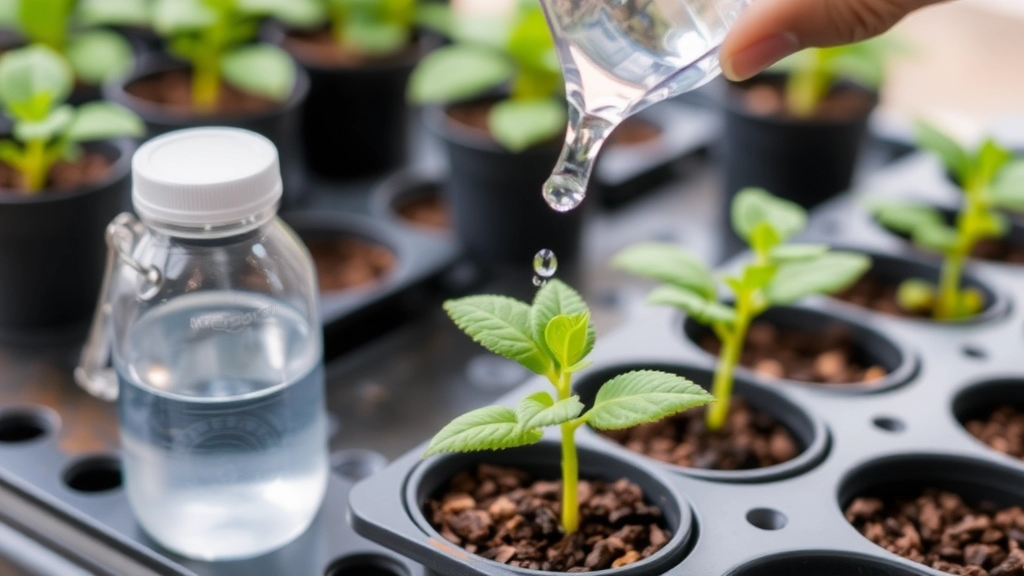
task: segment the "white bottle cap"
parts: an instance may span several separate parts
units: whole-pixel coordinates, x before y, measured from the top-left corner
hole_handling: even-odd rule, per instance
[[[240,222],[275,206],[283,194],[277,149],[266,137],[247,130],[223,127],[205,127],[171,132],[152,139],[141,146],[133,156],[133,205],[141,217],[167,224],[188,227],[205,227]]]

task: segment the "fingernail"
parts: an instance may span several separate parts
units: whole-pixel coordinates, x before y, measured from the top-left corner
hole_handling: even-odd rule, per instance
[[[729,59],[722,62],[723,73],[729,79],[735,81],[745,80],[757,74],[784,57],[794,53],[800,49],[799,43],[796,37],[789,33],[780,33],[755,43],[740,51]]]

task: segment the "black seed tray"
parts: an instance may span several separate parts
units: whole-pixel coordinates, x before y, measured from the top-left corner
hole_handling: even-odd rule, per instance
[[[763,379],[746,370],[738,371],[737,389],[754,405],[775,414],[806,448],[798,459],[772,468],[749,472],[707,472],[674,467],[639,456],[583,427],[578,432],[582,476],[629,477],[641,484],[653,501],[663,506],[678,538],[652,559],[607,574],[730,576],[895,576],[944,574],[885,551],[860,535],[843,517],[844,506],[859,494],[889,488],[948,488],[970,499],[990,499],[1001,505],[1024,505],[1024,463],[989,449],[966,432],[959,421],[1001,403],[1024,405],[1024,365],[1019,361],[1024,344],[1024,268],[976,261],[969,265],[969,282],[982,286],[993,302],[976,321],[945,324],[881,315],[824,297],[811,299],[794,308],[777,310],[766,320],[794,326],[846,323],[863,355],[889,369],[890,377],[876,386],[816,387],[789,381]],[[424,521],[422,501],[456,471],[480,462],[527,466],[542,476],[556,477],[557,456],[552,436],[539,446],[502,452],[421,459],[422,445],[353,489],[348,506],[356,531],[442,574],[454,576],[536,574],[476,557],[448,543]],[[858,194],[838,199],[816,211],[804,239],[885,254],[879,273],[893,275],[905,270],[935,275],[937,260],[920,253],[873,222],[863,205],[866,197],[914,197],[952,208],[957,196],[935,161],[917,154],[880,173]],[[585,401],[609,375],[644,367],[674,370],[707,385],[715,360],[685,336],[684,319],[670,310],[637,306],[624,327],[599,339],[594,366],[577,376],[577,390]],[[533,379],[504,400],[510,406],[528,392],[548,389],[546,380]]]

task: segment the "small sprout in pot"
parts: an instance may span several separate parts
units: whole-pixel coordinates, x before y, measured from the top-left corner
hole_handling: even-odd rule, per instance
[[[785,244],[787,240],[805,228],[806,212],[796,204],[774,197],[764,190],[748,188],[737,193],[732,205],[732,224],[737,234],[747,242],[755,259],[724,280],[733,293],[734,304],[730,305],[719,301],[716,280],[708,267],[691,254],[671,244],[651,243],[632,246],[619,253],[613,260],[613,266],[631,273],[665,282],[648,296],[648,303],[678,307],[697,322],[711,327],[722,346],[712,388],[716,403],[707,410],[707,428],[713,431],[722,428],[728,415],[735,367],[740,360],[752,320],[772,306],[790,304],[810,295],[832,293],[852,285],[870,266],[870,259],[862,254],[832,251],[827,246],[807,244]]]
[[[410,44],[414,35],[414,27],[422,20],[429,20],[440,5],[420,6],[419,0],[290,0],[293,4],[284,22],[296,30],[317,30],[327,28],[338,48],[345,52],[364,57],[382,57],[397,53]]]
[[[952,138],[926,123],[918,123],[915,128],[918,145],[936,155],[954,178],[963,195],[963,202],[953,224],[949,224],[938,209],[928,205],[911,202],[878,202],[872,208],[878,221],[884,226],[896,232],[906,234],[920,248],[942,254],[943,262],[938,286],[919,279],[910,279],[900,285],[898,295],[900,306],[911,311],[930,310],[935,320],[957,320],[977,314],[985,305],[984,296],[978,289],[961,288],[964,265],[980,241],[1004,237],[1010,231],[1010,222],[999,210],[1024,210],[1024,160],[1013,160],[1011,152],[989,138],[972,151],[964,148]]]
[[[63,55],[70,62],[75,78],[88,85],[98,85],[130,70],[135,63],[131,47],[125,39],[115,32],[99,27],[118,25],[144,25],[148,23],[149,11],[148,0],[9,0],[1,0],[0,5],[0,25],[16,30],[32,43],[42,44]]]
[[[446,452],[468,452],[503,449],[534,444],[542,438],[544,427],[560,427],[562,483],[561,530],[567,534],[580,530],[578,488],[579,482],[575,430],[584,424],[600,430],[621,429],[653,421],[711,402],[713,398],[699,386],[677,375],[649,370],[633,371],[614,377],[601,387],[591,408],[587,411],[578,396],[572,395],[572,375],[592,364],[587,358],[596,341],[588,307],[579,294],[556,278],[540,289],[531,305],[508,297],[492,295],[472,296],[446,302],[444,308],[456,324],[477,342],[492,352],[513,360],[535,373],[548,379],[557,393],[538,392],[522,399],[515,408],[491,406],[472,411],[453,420],[431,440],[425,456]]]
[[[32,45],[25,48],[9,51],[0,56],[0,103],[5,111],[14,121],[13,138],[0,140],[0,160],[20,173],[21,188],[30,194],[37,193],[45,187],[52,168],[60,161],[74,162],[84,155],[80,143],[126,136],[141,136],[144,132],[144,124],[134,113],[116,104],[105,102],[91,102],[75,108],[64,103],[73,86],[73,73],[66,60],[53,50],[42,45]]]
[[[286,100],[292,92],[296,76],[295,64],[287,53],[278,47],[263,43],[252,43],[257,36],[260,20],[265,17],[276,17],[286,21],[299,17],[294,13],[299,9],[293,0],[268,0],[257,2],[234,0],[158,0],[153,10],[153,24],[157,33],[166,38],[171,53],[190,62],[192,66],[191,92],[193,105],[197,110],[209,113],[216,110],[221,91],[222,80],[237,89],[278,102]]]
[[[454,44],[434,51],[423,59],[411,75],[408,97],[417,104],[453,104],[482,99],[509,85],[508,95],[489,108],[486,119],[487,128],[494,139],[511,152],[520,152],[533,146],[553,140],[564,132],[567,120],[562,78],[555,47],[540,6],[535,2],[520,2],[516,13],[508,22],[469,17],[455,21],[451,27]]]

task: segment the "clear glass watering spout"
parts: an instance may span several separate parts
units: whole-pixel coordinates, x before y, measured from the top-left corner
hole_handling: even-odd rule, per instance
[[[553,209],[564,212],[575,208],[584,198],[587,184],[599,149],[612,130],[625,118],[657,102],[698,88],[719,74],[718,49],[730,28],[750,0],[541,0],[557,49],[564,78],[569,109],[569,126],[563,151],[551,177],[544,186],[544,197]]]

